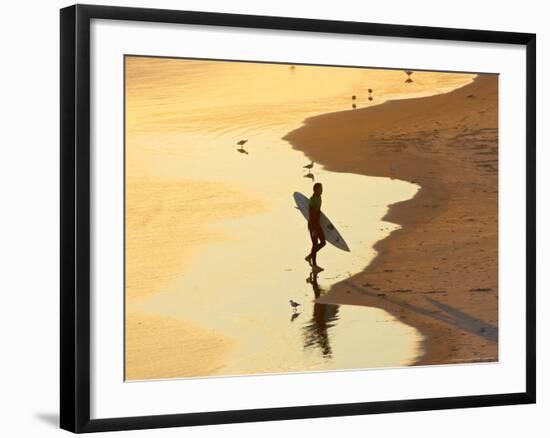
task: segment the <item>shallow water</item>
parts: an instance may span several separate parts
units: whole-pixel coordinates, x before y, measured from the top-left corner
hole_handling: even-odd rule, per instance
[[[310,160],[281,139],[309,116],[361,106],[376,104],[392,98],[416,97],[448,91],[470,82],[473,75],[414,72],[414,84],[405,84],[405,72],[395,71],[237,63],[138,58],[126,58],[126,124],[127,194],[148,187],[147,198],[127,196],[127,236],[139,235],[143,243],[166,231],[169,223],[178,233],[145,251],[127,241],[127,262],[144,267],[160,260],[182,260],[178,268],[154,274],[127,267],[127,310],[179,318],[222,334],[236,344],[216,374],[229,375],[410,365],[419,353],[420,333],[381,310],[359,306],[320,304],[314,301],[333,285],[363,270],[375,255],[373,245],[398,227],[381,220],[390,204],[412,198],[419,187],[403,181],[326,171],[316,162],[311,172],[303,168]],[[328,245],[318,255],[318,263],[326,269],[317,276],[312,276],[304,258],[311,246],[305,220],[295,207],[292,195],[296,190],[310,196],[314,180],[324,183],[323,210],[349,243],[350,254]],[[149,203],[156,202],[146,218],[138,203]],[[239,139],[249,140],[240,153],[236,144]],[[301,304],[295,312],[288,303],[291,299]],[[203,183],[215,185],[205,191]]]

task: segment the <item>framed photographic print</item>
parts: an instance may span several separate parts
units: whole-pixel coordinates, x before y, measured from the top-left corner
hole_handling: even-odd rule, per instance
[[[74,432],[86,432],[515,404],[535,402],[535,34],[163,10],[78,5],[61,11],[61,427]]]

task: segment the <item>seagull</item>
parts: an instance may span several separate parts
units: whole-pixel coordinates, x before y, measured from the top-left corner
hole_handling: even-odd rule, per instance
[[[307,165],[303,166],[303,168],[311,170],[314,166],[314,162],[312,160],[311,163]]]
[[[315,179],[314,174],[310,172],[305,175],[303,176],[306,178],[310,178],[313,182]]]
[[[300,304],[296,302],[291,299],[292,300],[289,300],[290,305],[294,308],[295,312],[297,308],[297,307],[301,305],[302,304]]]
[[[237,145],[242,146],[249,141],[245,139],[243,140],[241,140],[237,142]]]

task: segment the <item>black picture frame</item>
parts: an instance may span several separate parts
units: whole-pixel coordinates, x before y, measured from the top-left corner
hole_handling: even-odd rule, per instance
[[[536,403],[536,346],[535,281],[536,233],[535,229],[536,91],[536,34],[351,22],[169,10],[83,5],[75,5],[60,10],[60,58],[61,202],[61,272],[60,309],[61,313],[60,384],[60,427],[76,433],[230,423],[413,411]],[[526,46],[526,160],[527,166],[526,221],[526,357],[525,392],[437,398],[275,408],[115,418],[90,419],[90,148],[90,23],[92,19],[124,20],[163,23],[171,23],[347,34],[513,44]]]

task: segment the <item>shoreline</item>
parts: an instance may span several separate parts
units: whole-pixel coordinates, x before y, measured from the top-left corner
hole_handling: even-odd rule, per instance
[[[413,198],[390,206],[383,220],[402,226],[374,246],[378,254],[362,272],[334,286],[317,302],[339,304],[352,304],[380,308],[419,330],[423,337],[422,346],[423,353],[412,365],[498,361],[498,351],[498,77],[494,75],[478,75],[473,82],[450,92],[426,97],[388,101],[380,105],[348,111],[324,114],[306,119],[303,126],[289,133],[284,137],[292,146],[331,171],[394,178],[419,184],[421,188]]]

